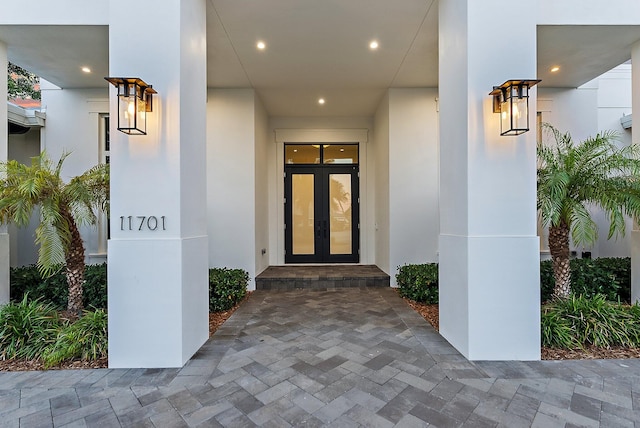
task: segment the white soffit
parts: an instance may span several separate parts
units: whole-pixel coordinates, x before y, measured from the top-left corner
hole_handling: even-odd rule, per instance
[[[541,87],[563,87],[576,88],[623,63],[631,58],[631,46],[640,40],[640,26],[613,26],[547,25],[538,27],[537,34],[538,56],[537,78],[542,79]],[[559,66],[560,70],[556,74],[550,71],[553,66]]]

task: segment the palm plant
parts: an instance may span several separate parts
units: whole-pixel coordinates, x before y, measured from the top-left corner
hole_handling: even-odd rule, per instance
[[[61,177],[62,166],[69,153],[64,153],[55,166],[44,152],[33,158],[30,166],[12,160],[0,163],[0,222],[24,226],[28,225],[32,214],[36,208],[40,207],[40,223],[36,229],[36,242],[39,246],[38,260],[37,265],[42,276],[50,276],[64,266],[69,289],[68,300],[68,310],[79,315],[83,308],[83,290],[85,266],[85,249],[79,230],[80,225],[97,223],[96,209],[108,210],[109,193],[109,172],[108,165],[98,165],[64,183]]]
[[[578,144],[574,143],[569,133],[562,133],[550,125],[544,125],[555,141],[549,144],[542,142],[537,147],[538,166],[537,175],[537,206],[544,226],[549,228],[549,247],[552,259],[555,282],[553,295],[557,298],[567,298],[571,291],[570,274],[570,237],[576,245],[591,246],[597,241],[598,229],[589,211],[589,206],[598,207],[604,211],[610,223],[608,238],[625,233],[625,215],[637,220],[640,216],[640,149],[636,144],[620,148],[615,144],[618,137],[616,133],[607,130]]]

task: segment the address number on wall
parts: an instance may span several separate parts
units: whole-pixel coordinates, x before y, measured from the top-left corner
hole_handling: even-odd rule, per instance
[[[148,230],[152,231],[161,230],[166,230],[166,223],[165,216],[155,217],[157,216],[120,216],[120,230],[127,231],[139,231]]]

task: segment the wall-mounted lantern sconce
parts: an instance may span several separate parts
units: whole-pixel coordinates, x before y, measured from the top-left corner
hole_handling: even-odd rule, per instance
[[[146,113],[152,111],[152,95],[157,93],[152,87],[139,78],[129,78],[105,77],[105,79],[114,85],[118,91],[118,122],[117,129],[127,134],[134,135],[146,135]]]
[[[493,91],[488,94],[493,96],[493,113],[500,113],[501,132],[500,136],[511,135],[519,135],[529,130],[529,118],[528,109],[529,89],[542,80],[509,80],[499,86],[494,86]]]

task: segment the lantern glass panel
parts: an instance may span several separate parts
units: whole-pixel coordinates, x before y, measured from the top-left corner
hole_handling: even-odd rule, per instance
[[[144,99],[138,98],[137,101],[137,119],[136,128],[140,130],[142,133],[146,133],[146,103]]]
[[[501,133],[503,134],[507,131],[511,129],[511,98],[508,98],[501,103],[501,113],[500,111],[501,119]]]
[[[521,130],[528,130],[528,125],[527,98],[525,97],[514,99],[513,106],[513,122],[514,128]]]
[[[135,120],[136,102],[135,97],[129,96],[120,96],[119,99],[119,115],[118,128],[124,130],[129,129],[135,127]]]

